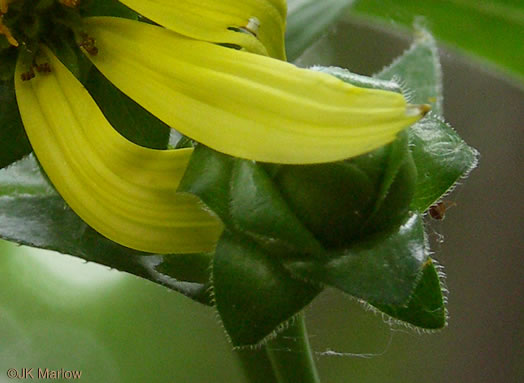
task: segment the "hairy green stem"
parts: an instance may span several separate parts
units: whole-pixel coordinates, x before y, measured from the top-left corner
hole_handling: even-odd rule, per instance
[[[276,378],[273,372],[273,367],[264,348],[260,348],[256,349],[246,349],[236,350],[235,353],[241,363],[247,383],[279,383]]]
[[[321,383],[316,369],[307,335],[305,323],[304,314],[300,313],[296,318],[293,324],[274,339],[267,343],[265,347],[277,379],[278,383]]]

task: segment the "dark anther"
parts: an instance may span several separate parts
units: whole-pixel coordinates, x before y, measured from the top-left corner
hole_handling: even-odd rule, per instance
[[[30,70],[21,74],[21,77],[22,81],[28,81],[34,78],[35,76],[35,72],[34,74],[33,68],[30,68]]]
[[[50,73],[51,71],[51,67],[49,63],[47,62],[46,62],[39,64],[36,62],[36,58],[33,58],[32,64],[32,68],[33,68],[39,73]]]
[[[80,47],[84,48],[90,55],[95,56],[98,54],[98,49],[95,44],[96,40],[92,37],[89,36],[85,33],[81,33],[81,36],[82,40],[80,44]]]
[[[35,64],[34,67],[38,73],[49,73],[51,72],[51,68],[50,64],[46,62],[47,63],[39,64]]]

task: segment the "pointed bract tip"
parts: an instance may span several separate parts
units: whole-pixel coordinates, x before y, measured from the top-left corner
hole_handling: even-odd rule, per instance
[[[409,116],[420,116],[421,118],[431,111],[431,106],[428,104],[420,104],[418,105],[408,105],[406,113]]]

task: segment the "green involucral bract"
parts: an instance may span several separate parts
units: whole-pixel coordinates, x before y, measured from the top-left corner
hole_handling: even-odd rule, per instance
[[[436,113],[431,114],[404,133],[393,143],[357,157],[334,163],[309,165],[285,165],[259,164],[227,156],[200,145],[195,150],[179,188],[197,195],[220,216],[226,227],[215,254],[212,280],[217,308],[233,344],[242,345],[263,342],[273,329],[281,327],[284,313],[290,317],[301,308],[296,303],[307,304],[323,285],[336,288],[378,309],[394,318],[418,327],[430,329],[443,328],[446,323],[446,308],[439,274],[431,258],[422,215],[429,205],[437,200],[476,164],[476,151],[465,144],[451,128],[441,121],[439,104],[435,104]],[[400,92],[401,86],[392,79],[399,75],[403,83],[409,84],[412,98],[418,102],[441,100],[440,68],[435,43],[426,32],[419,33],[416,41],[408,51],[380,74],[380,79],[358,76],[339,68],[314,68],[363,87]],[[228,293],[233,285],[242,292],[237,294]],[[271,279],[271,288],[262,288]],[[198,177],[205,170],[209,177]],[[246,329],[246,323],[250,323],[251,332]]]
[[[408,147],[407,136],[403,135],[393,143],[370,153],[345,161],[328,164],[305,166],[282,166],[273,172],[273,180],[295,214],[326,248],[339,248],[349,245],[357,238],[362,238],[371,234],[390,229],[399,224],[406,218],[413,195],[417,173]]]

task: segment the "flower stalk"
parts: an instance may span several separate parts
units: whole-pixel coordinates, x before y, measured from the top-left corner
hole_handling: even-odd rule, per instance
[[[271,362],[278,383],[294,383],[298,382],[305,383],[320,383],[319,376],[314,361],[307,333],[304,314],[300,313],[295,318],[292,324],[285,330],[277,335],[277,337],[266,344],[265,348]]]

